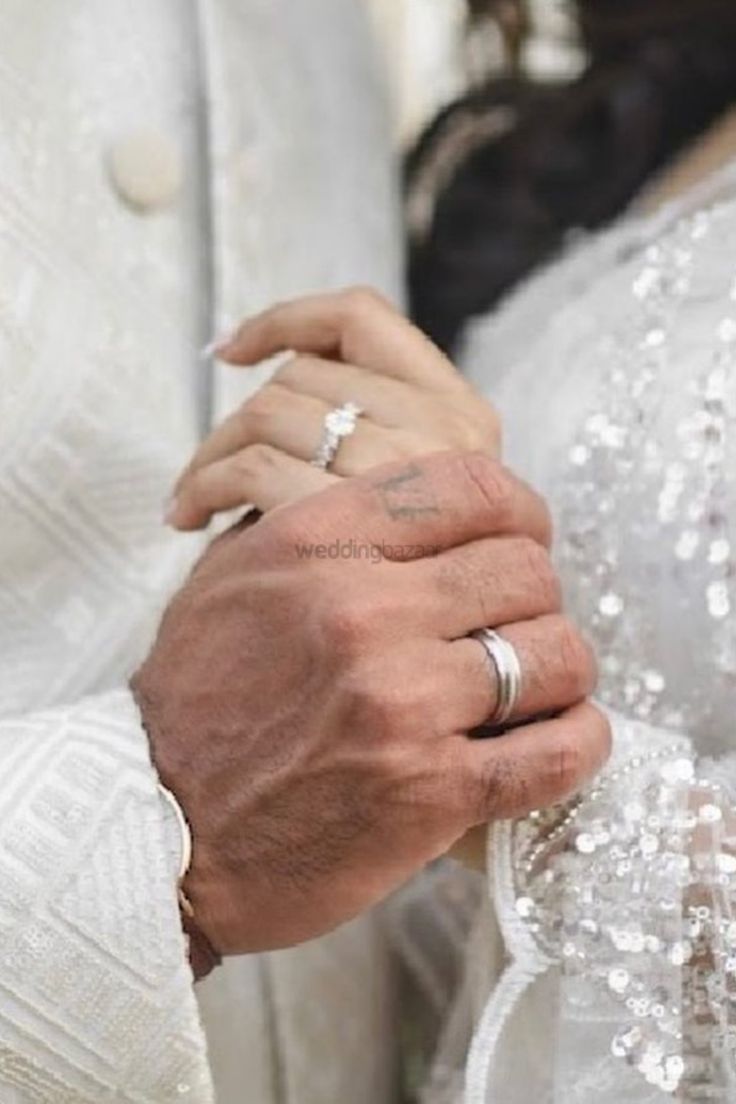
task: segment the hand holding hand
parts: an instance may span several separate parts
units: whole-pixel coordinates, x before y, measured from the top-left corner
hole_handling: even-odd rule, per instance
[[[600,767],[608,752],[608,725],[595,708],[581,703],[595,682],[595,662],[575,629],[559,614],[559,590],[545,550],[550,525],[542,500],[486,455],[445,453],[340,482],[317,496],[274,512],[253,527],[233,530],[214,543],[163,619],[157,643],[133,683],[162,780],[178,796],[193,829],[194,856],[186,887],[200,927],[218,952],[235,953],[293,944],[324,932],[372,905],[425,863],[446,851],[470,826],[498,817],[516,816],[567,797]],[[553,711],[557,716],[486,742],[468,737],[496,708],[498,689],[482,646],[466,634],[487,625],[507,625],[525,674],[517,720]],[[314,555],[336,543],[353,549],[347,558]],[[363,549],[380,549],[380,557],[361,554]]]

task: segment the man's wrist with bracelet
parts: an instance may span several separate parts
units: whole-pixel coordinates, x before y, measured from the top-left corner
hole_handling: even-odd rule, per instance
[[[158,787],[167,818],[176,828],[179,838],[179,853],[177,880],[177,893],[182,927],[186,938],[188,957],[196,981],[201,980],[221,964],[221,957],[197,924],[194,909],[184,887],[184,883],[191,866],[193,847],[192,832],[182,808],[174,794],[160,783]]]

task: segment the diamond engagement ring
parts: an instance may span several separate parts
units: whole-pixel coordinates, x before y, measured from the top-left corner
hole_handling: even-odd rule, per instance
[[[348,437],[355,431],[358,419],[364,412],[358,405],[352,402],[348,402],[341,406],[330,410],[325,417],[321,439],[312,463],[316,467],[326,472],[334,461],[341,443],[343,439]]]
[[[471,634],[472,638],[478,641],[483,647],[492,667],[497,691],[497,702],[495,711],[487,723],[491,725],[501,725],[509,719],[517,705],[521,694],[522,684],[522,670],[516,650],[510,642],[491,629],[481,629]]]

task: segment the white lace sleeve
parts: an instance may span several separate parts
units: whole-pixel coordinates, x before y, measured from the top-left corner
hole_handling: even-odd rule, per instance
[[[0,722],[0,1099],[6,1104],[100,1104],[105,1101],[141,1104],[209,1103],[213,1097],[176,900],[175,841],[170,840],[145,737],[131,695],[122,689],[75,705]]]

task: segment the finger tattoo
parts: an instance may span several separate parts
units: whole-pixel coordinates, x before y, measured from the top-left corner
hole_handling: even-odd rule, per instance
[[[378,492],[386,512],[392,519],[412,519],[423,515],[440,513],[440,508],[424,471],[419,465],[413,463],[401,472],[373,485]]]

